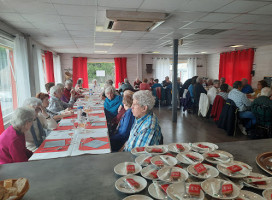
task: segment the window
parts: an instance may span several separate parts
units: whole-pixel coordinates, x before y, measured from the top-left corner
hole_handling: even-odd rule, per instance
[[[89,84],[91,84],[93,79],[96,79],[98,83],[99,83],[101,87],[104,87],[105,82],[110,79],[115,83],[115,64],[113,63],[88,63],[87,66],[88,72],[88,76]]]
[[[4,46],[0,45],[0,98],[2,111],[4,122],[6,122],[13,110],[17,108],[17,101],[16,86],[14,70],[14,68],[13,49],[6,46]]]
[[[178,66],[177,76],[180,77],[182,83],[184,83],[188,78],[188,73],[187,62],[185,61],[179,61]],[[172,76],[173,70],[172,70],[173,68],[173,64],[171,64],[170,67],[170,78],[172,81]]]

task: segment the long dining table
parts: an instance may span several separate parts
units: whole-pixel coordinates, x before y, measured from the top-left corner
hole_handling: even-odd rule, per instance
[[[134,161],[135,157],[129,152],[121,152],[117,153],[113,153],[100,155],[86,155],[67,157],[56,159],[42,160],[20,163],[6,164],[0,166],[0,180],[11,178],[27,177],[30,183],[30,188],[24,198],[24,199],[55,200],[62,200],[60,199],[70,200],[75,199],[79,200],[92,199],[115,200],[124,198],[129,195],[121,193],[115,189],[115,182],[120,176],[116,175],[113,170],[116,165],[122,162],[129,161]],[[271,151],[272,139],[262,139],[264,140],[244,141],[218,143],[219,149],[229,152],[233,155],[235,160],[245,162],[253,167],[253,172],[262,173],[260,174],[268,175],[257,166],[255,159],[258,154]],[[147,187],[146,189],[139,193],[149,196]],[[244,189],[256,192],[261,194],[261,191],[254,190],[250,188],[244,187]]]
[[[78,99],[74,106],[75,114],[69,117],[64,118],[58,123],[58,127],[54,130],[50,132],[38,149],[37,149],[29,160],[31,161],[35,160],[48,159],[58,158],[63,157],[76,156],[84,154],[103,154],[111,152],[110,142],[108,134],[108,131],[106,119],[104,111],[103,102],[97,94],[95,95],[86,95],[86,98]],[[86,113],[86,119],[84,123],[80,123],[77,119],[77,106],[83,106]],[[75,125],[76,123],[78,127],[76,129]],[[80,125],[84,125],[81,128]]]

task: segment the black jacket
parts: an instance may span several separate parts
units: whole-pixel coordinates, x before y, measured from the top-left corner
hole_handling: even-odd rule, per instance
[[[201,85],[203,84],[197,83],[194,85],[194,92],[193,90],[194,96],[194,104],[198,106],[199,105],[199,101],[201,93],[203,93],[207,94],[207,92],[203,86]]]

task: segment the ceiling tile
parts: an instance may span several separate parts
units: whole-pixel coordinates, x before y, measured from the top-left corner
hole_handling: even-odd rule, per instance
[[[56,10],[53,5],[54,4],[41,2],[30,0],[32,1],[11,0],[13,1],[9,1],[9,3],[10,7],[16,10],[17,12],[22,13],[36,13],[53,14],[57,14],[56,11]]]
[[[55,4],[55,8],[56,8],[59,15],[63,16],[95,16],[96,11],[96,7],[94,6],[85,6],[67,5]]]
[[[15,13],[0,13],[0,19],[1,19],[8,22],[12,21],[19,22],[23,22],[27,21],[19,14]]]
[[[181,7],[182,10],[187,11],[195,11],[206,12],[210,12],[214,11],[223,6],[224,6],[233,1],[234,0],[191,0],[183,7]]]
[[[139,8],[139,7],[142,3],[145,0],[132,0],[134,1],[126,0],[98,0],[98,6],[114,8],[121,8],[119,9],[126,8],[135,9]]]
[[[66,24],[63,26],[65,26],[67,30],[71,31],[75,30],[74,31],[80,30],[78,31],[83,30],[90,30],[94,31],[95,30],[95,26],[94,25],[78,24]]]
[[[265,6],[261,8],[257,9],[255,11],[249,12],[252,14],[265,14],[270,15],[272,12],[272,3],[270,4]]]
[[[174,21],[186,21],[186,22],[190,21],[194,21],[199,19],[204,16],[208,14],[207,12],[174,12],[174,13],[170,15],[170,19]]]
[[[238,16],[230,20],[228,20],[229,22],[244,23],[255,23],[261,20],[262,18],[262,16],[260,15],[254,15],[245,14]]]
[[[95,22],[94,18],[90,17],[86,17],[70,16],[61,16],[61,18],[63,22],[63,23],[68,24],[95,24]]]
[[[97,1],[99,0],[51,0],[52,3],[57,4],[62,4],[77,5],[86,5],[95,6],[97,5]]]
[[[235,1],[217,10],[216,11],[216,12],[231,13],[246,13],[250,11],[252,11],[269,4],[269,2],[253,1]]]
[[[215,29],[232,29],[237,27],[241,25],[237,23],[219,23],[215,25],[210,27],[210,28]]]
[[[140,10],[149,10],[160,11],[171,12],[181,10],[179,9],[184,10],[182,9],[188,2],[188,0],[173,0],[169,1],[163,0],[155,0],[157,1],[151,0],[145,0],[143,4],[141,5]]]
[[[22,17],[26,20],[30,22],[47,23],[61,23],[61,19],[60,16],[56,15],[52,15],[40,14],[21,14]]]
[[[201,29],[208,28],[212,26],[216,25],[216,23],[208,22],[193,22],[189,24],[182,27],[180,28],[185,29]]]
[[[223,22],[230,19],[235,17],[239,15],[235,14],[231,14],[217,13],[216,13],[211,13],[207,15],[208,16],[203,17],[200,19],[198,20],[200,21],[215,22]]]

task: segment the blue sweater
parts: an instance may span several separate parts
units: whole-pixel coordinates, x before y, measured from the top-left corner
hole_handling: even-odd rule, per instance
[[[122,106],[122,97],[118,95],[114,95],[116,96],[111,100],[110,101],[107,97],[105,100],[104,104],[104,108],[107,112],[106,113],[106,116],[108,112],[112,117],[115,117],[118,113],[118,109],[121,104]]]

